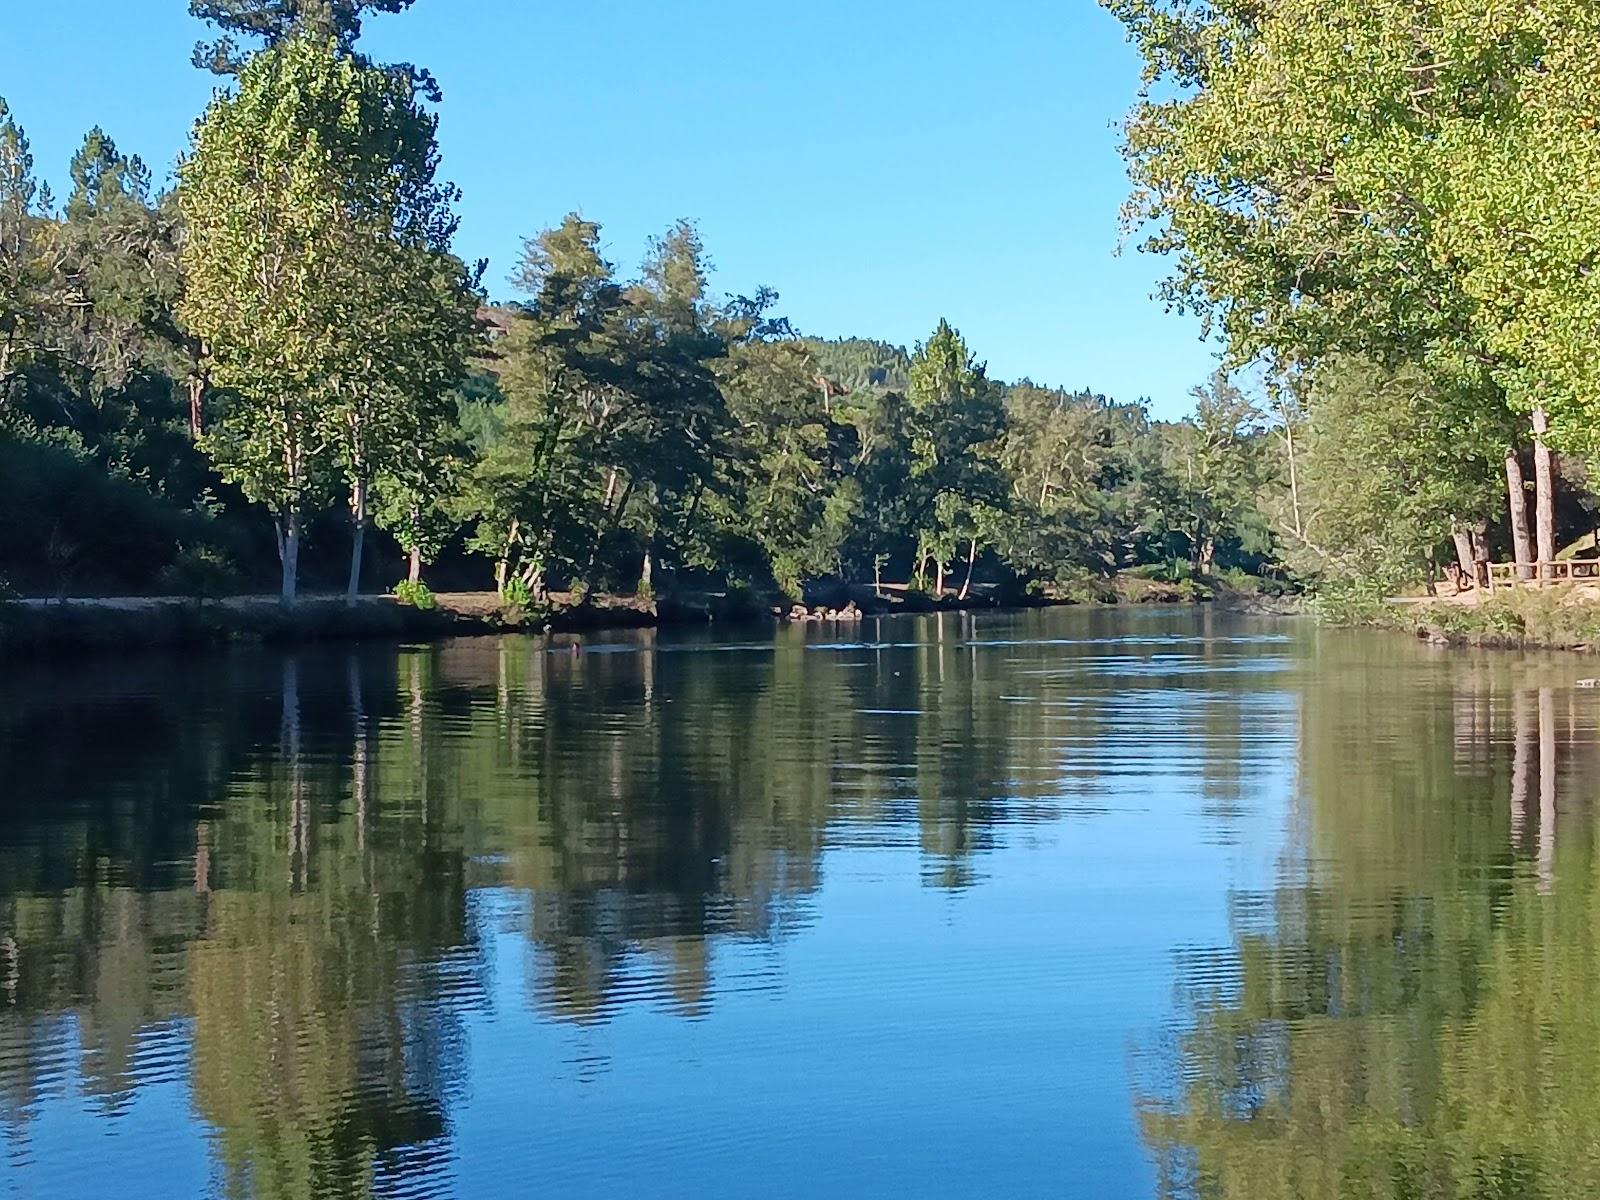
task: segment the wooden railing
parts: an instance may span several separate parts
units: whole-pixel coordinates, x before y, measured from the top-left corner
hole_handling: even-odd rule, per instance
[[[1600,558],[1573,558],[1527,564],[1482,562],[1478,564],[1478,585],[1492,592],[1500,588],[1537,587],[1555,583],[1569,583],[1577,580],[1600,579]]]

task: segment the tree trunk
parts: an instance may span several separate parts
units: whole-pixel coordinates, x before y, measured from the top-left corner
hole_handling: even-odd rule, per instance
[[[1204,524],[1200,521],[1190,535],[1190,561],[1191,573],[1197,575],[1201,573],[1202,550],[1206,537]]]
[[[1470,530],[1474,564],[1489,562],[1490,558],[1489,544],[1487,539],[1488,531],[1487,522],[1481,520]]]
[[[510,560],[512,551],[516,545],[520,531],[520,519],[513,518],[499,559],[496,565],[496,585],[497,595],[504,597],[509,578]]]
[[[281,584],[280,601],[284,607],[292,607],[296,601],[298,568],[301,536],[301,516],[298,509],[290,511],[286,524],[279,525],[279,546],[281,569]]]
[[[196,373],[187,380],[191,440],[198,443],[203,431],[203,402],[206,380],[204,374]]]
[[[651,552],[647,549],[644,553],[642,562],[640,579],[637,591],[639,595],[647,595],[652,593],[653,585],[653,565]]]
[[[1549,428],[1546,414],[1542,408],[1533,412],[1535,488],[1536,498],[1536,547],[1540,578],[1549,578],[1552,574],[1551,565],[1556,557],[1553,495],[1554,485],[1554,472],[1551,452],[1543,437]]]
[[[1457,558],[1464,581],[1469,584],[1475,584],[1477,576],[1476,563],[1472,538],[1469,531],[1458,526],[1451,534],[1457,554]]]
[[[346,594],[347,602],[354,601],[360,590],[367,522],[367,486],[365,480],[359,480],[353,487],[351,501],[353,536],[350,566]]]
[[[935,581],[935,598],[942,599],[945,594],[944,577],[945,579],[945,566],[942,560],[935,558],[935,565],[936,570]]]
[[[972,539],[969,544],[969,553],[966,573],[963,585],[959,592],[958,599],[964,602],[968,599],[972,581],[977,550],[977,544],[976,539]]]
[[[1297,463],[1292,424],[1286,417],[1284,427],[1284,432],[1287,454],[1293,527],[1297,538],[1304,539],[1304,532],[1301,506],[1297,475]]]
[[[422,564],[420,547],[413,547],[409,552],[408,580],[413,584],[420,583],[421,579]]]
[[[1199,563],[1199,574],[1203,576],[1210,576],[1214,571],[1216,555],[1216,546],[1214,537],[1207,536],[1203,539],[1200,550]]]
[[[1510,526],[1514,557],[1519,577],[1526,579],[1531,578],[1532,549],[1529,536],[1526,502],[1526,487],[1520,459],[1514,448],[1507,455],[1505,461]]]

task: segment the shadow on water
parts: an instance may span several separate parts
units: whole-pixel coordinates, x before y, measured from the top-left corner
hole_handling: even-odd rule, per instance
[[[1209,614],[1085,612],[880,620],[846,632],[786,629],[767,641],[639,632],[570,644],[506,638],[410,648],[116,661],[0,678],[0,1181],[30,1194],[331,1196],[471,1194],[538,1177],[556,1194],[881,1194],[886,1190],[1178,1196],[1534,1195],[1579,1166],[1588,1133],[1569,1139],[1600,1065],[1590,779],[1597,723],[1568,666],[1515,658],[1443,658],[1398,642]]]

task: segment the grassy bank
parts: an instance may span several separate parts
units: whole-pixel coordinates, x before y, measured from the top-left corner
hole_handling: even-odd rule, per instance
[[[1591,583],[1552,585],[1542,589],[1500,591],[1491,596],[1472,592],[1462,596],[1383,604],[1365,618],[1371,623],[1406,631],[1435,644],[1520,649],[1550,649],[1589,652],[1600,651],[1600,588]]]

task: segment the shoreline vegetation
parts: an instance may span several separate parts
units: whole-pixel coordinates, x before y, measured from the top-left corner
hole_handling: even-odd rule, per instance
[[[1345,614],[1350,623],[1371,625],[1407,633],[1436,646],[1485,649],[1570,651],[1580,653],[1600,653],[1600,583],[1560,583],[1538,588],[1502,589],[1493,594],[1475,590],[1452,596],[1419,597],[1389,602],[1364,616]]]
[[[207,602],[143,608],[204,638],[220,627],[257,631],[425,623],[366,596],[392,590],[425,611],[442,595],[494,590],[496,610],[571,618],[557,596],[758,596],[780,610],[896,587],[938,606],[1153,595],[1198,599],[1214,577],[1239,590],[1300,589],[1279,543],[1292,491],[1294,431],[1220,373],[1193,391],[1191,414],[1162,420],[1148,401],[992,376],[978,351],[944,318],[911,349],[868,336],[816,337],[794,328],[769,286],[716,290],[710,253],[692,219],[675,219],[619,267],[599,224],[574,213],[530,234],[497,278],[458,257],[454,241],[466,197],[450,183],[436,130],[447,99],[422,66],[373,62],[360,43],[364,13],[404,11],[411,0],[309,5],[233,0],[190,7],[217,35],[195,58],[222,78],[164,192],[160,175],[97,127],[84,138],[58,202],[34,162],[22,120],[0,103],[0,593],[26,598],[14,623],[25,630],[131,617],[133,609],[100,603],[45,616],[39,597],[177,595]],[[212,598],[274,590],[294,616]],[[360,616],[334,614],[321,596],[337,591]],[[619,621],[629,606],[572,606]]]
[[[574,634],[630,629],[703,625],[812,624],[846,629],[869,617],[947,612],[1078,606],[1215,604],[1233,611],[1285,614],[1299,610],[1295,598],[1238,590],[1221,579],[1184,581],[1179,585],[1129,575],[1106,581],[1099,590],[1008,595],[989,589],[959,599],[954,593],[941,599],[919,592],[874,594],[870,587],[837,588],[823,602],[793,606],[779,594],[730,593],[654,598],[633,595],[550,593],[542,604],[524,606],[506,602],[494,592],[430,594],[421,607],[395,595],[306,595],[288,609],[275,596],[185,597],[104,597],[0,602],[0,661],[86,652],[260,644],[298,645],[327,642],[382,641],[397,643],[472,636]]]
[[[719,294],[697,225],[678,218],[619,269],[598,223],[573,213],[526,238],[501,299],[454,248],[465,196],[447,180],[437,131],[444,95],[424,66],[373,62],[360,47],[363,14],[405,11],[413,0],[192,3],[217,36],[194,59],[222,77],[165,192],[148,166],[95,127],[71,162],[64,204],[39,175],[21,122],[0,99],[0,596],[176,595],[196,603],[137,606],[13,604],[11,640],[45,644],[75,624],[181,624],[195,638],[438,624],[438,596],[493,590],[492,612],[621,622],[638,607],[557,597],[640,597],[657,620],[683,597],[737,597],[726,610],[835,606],[892,587],[938,605],[1206,597],[1216,579],[1231,593],[1311,596],[1313,612],[1404,624],[1380,598],[1513,571],[1526,577],[1600,529],[1589,458],[1600,448],[1600,358],[1591,353],[1600,305],[1600,202],[1572,179],[1600,179],[1600,8],[1577,0],[1508,8],[1494,24],[1391,0],[1289,0],[1262,13],[1169,0],[1106,0],[1146,64],[1146,85],[1124,125],[1128,232],[1173,263],[1161,297],[1203,318],[1225,353],[1184,417],[1160,420],[1149,402],[994,376],[948,319],[910,349],[867,336],[809,337],[783,315],[773,288]],[[1568,602],[1520,599],[1429,608],[1422,619],[1440,640],[1590,645],[1592,594],[1578,589]],[[285,612],[252,601],[200,602],[271,588]],[[507,623],[473,609],[450,620]]]

